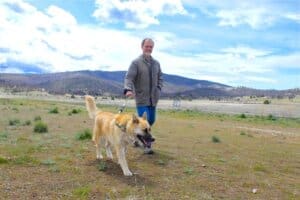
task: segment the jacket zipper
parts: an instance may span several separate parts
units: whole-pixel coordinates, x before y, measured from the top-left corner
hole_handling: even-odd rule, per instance
[[[150,94],[150,106],[152,106],[152,67],[153,63],[151,59],[150,61],[149,72],[149,76],[150,80],[149,78],[150,86],[150,92],[149,90]]]

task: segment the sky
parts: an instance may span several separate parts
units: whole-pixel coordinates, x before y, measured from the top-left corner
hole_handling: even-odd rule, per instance
[[[300,88],[300,0],[294,0],[125,0],[0,0],[0,73],[46,73],[85,70],[126,71],[133,60],[141,54],[141,42],[143,38],[148,37],[153,38],[155,45],[152,56],[160,62],[163,73],[177,75],[195,79],[212,81],[236,87],[242,86],[259,89],[283,89]]]

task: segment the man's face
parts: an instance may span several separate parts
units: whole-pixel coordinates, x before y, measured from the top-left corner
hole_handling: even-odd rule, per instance
[[[152,52],[154,45],[154,43],[150,40],[146,40],[143,45],[142,48],[143,54],[147,56],[150,56]]]

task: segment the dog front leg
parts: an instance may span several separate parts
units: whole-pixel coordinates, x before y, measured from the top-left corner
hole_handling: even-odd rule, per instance
[[[111,146],[107,141],[105,145],[106,150],[106,154],[108,158],[112,160],[113,159],[113,155],[111,149],[110,145]]]
[[[125,154],[125,149],[124,147],[120,147],[116,149],[117,154],[118,158],[118,162],[120,165],[122,169],[124,175],[127,176],[131,176],[133,175],[131,171],[129,170]]]

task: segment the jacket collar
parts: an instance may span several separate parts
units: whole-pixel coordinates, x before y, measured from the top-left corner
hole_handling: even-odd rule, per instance
[[[140,56],[145,63],[149,64],[153,63],[153,57],[151,56],[150,55],[150,59],[146,59],[146,58],[143,54]]]

